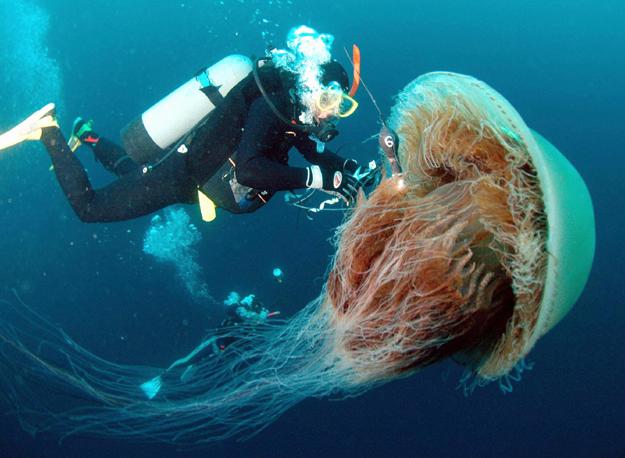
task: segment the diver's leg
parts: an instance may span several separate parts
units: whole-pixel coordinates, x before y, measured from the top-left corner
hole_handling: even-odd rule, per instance
[[[94,190],[83,167],[77,158],[71,151],[62,133],[58,127],[43,128],[42,140],[52,160],[57,178],[72,207],[81,220],[87,222],[107,222],[131,219],[148,214],[175,203],[192,203],[196,201],[196,186],[187,171],[185,157],[181,155],[174,155],[160,166],[149,173],[143,174],[138,170],[123,177],[103,188]]]
[[[93,120],[85,121],[83,118],[79,117],[74,121],[70,138],[67,144],[74,153],[82,143],[89,146],[93,152],[96,160],[102,164],[108,171],[120,177],[139,169],[139,165],[135,163],[127,154],[125,150],[111,141],[99,136],[93,129]]]
[[[140,166],[133,161],[128,155],[125,150],[111,141],[105,138],[99,137],[99,141],[97,143],[89,145],[94,153],[96,160],[102,164],[109,171],[120,177],[136,171],[140,170]]]
[[[200,361],[206,357],[211,357],[215,353],[214,349],[217,338],[211,337],[201,343],[187,355],[175,361],[166,369],[162,373],[151,379],[141,384],[140,388],[148,399],[154,398],[168,382],[172,380],[172,371],[178,375],[174,376],[184,383],[188,382],[193,376],[197,370],[195,363]],[[177,368],[181,369],[174,371]]]
[[[206,349],[208,348],[209,355],[213,353],[213,348],[217,339],[218,338],[214,336],[202,342],[194,349],[187,355],[175,361],[170,365],[166,371],[169,371],[181,365],[187,365],[191,364],[195,361],[202,359],[206,356]]]

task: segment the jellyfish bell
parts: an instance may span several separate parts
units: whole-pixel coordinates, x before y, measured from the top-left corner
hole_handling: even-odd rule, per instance
[[[590,196],[582,178],[568,161],[549,141],[530,129],[506,99],[483,82],[464,75],[437,72],[421,76],[403,89],[393,110],[390,125],[399,135],[399,158],[403,172],[382,184],[367,202],[362,203],[342,228],[334,267],[328,278],[328,296],[323,306],[332,314],[336,331],[335,347],[346,365],[356,369],[357,383],[386,379],[406,373],[451,356],[467,365],[479,383],[503,378],[522,363],[539,338],[550,330],[567,314],[583,290],[591,268],[595,244],[594,217]]]
[[[481,364],[478,370],[480,376],[489,379],[504,376],[524,357],[529,353],[539,339],[552,329],[559,321],[567,315],[580,296],[589,277],[594,256],[596,239],[593,207],[589,192],[580,174],[555,146],[537,132],[520,129],[522,138],[528,148],[528,152],[536,169],[543,198],[544,210],[547,220],[547,234],[544,249],[547,255],[542,296],[535,312],[535,316],[528,320],[514,314],[506,331],[495,348]],[[516,338],[523,326],[529,326],[528,331],[520,333],[524,338]],[[505,102],[509,111],[521,119],[512,106]]]

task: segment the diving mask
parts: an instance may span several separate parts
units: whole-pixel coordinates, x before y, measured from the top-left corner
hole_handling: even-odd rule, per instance
[[[338,82],[333,81],[328,85],[323,87],[319,90],[315,99],[316,115],[319,119],[324,119],[330,117],[336,117],[345,118],[350,116],[354,113],[358,106],[358,102],[348,95],[344,93]]]

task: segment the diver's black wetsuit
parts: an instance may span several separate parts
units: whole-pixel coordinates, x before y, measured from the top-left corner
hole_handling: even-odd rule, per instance
[[[239,183],[252,188],[272,192],[306,187],[307,169],[288,166],[288,153],[293,146],[310,162],[327,168],[340,169],[346,160],[331,152],[317,153],[315,142],[304,133],[293,129],[275,116],[268,104],[248,77],[239,84],[214,111],[204,125],[197,129],[191,140],[186,154],[174,153],[159,166],[145,174],[126,154],[124,150],[103,138],[94,146],[95,156],[107,169],[119,176],[118,180],[98,190],[93,188],[83,167],[75,155],[71,152],[59,128],[45,128],[42,139],[51,157],[57,178],[73,209],[81,220],[87,222],[107,222],[131,219],[148,214],[173,204],[197,202],[197,191],[233,153],[237,152],[236,176]],[[286,112],[293,109],[284,89],[279,88],[271,92],[273,103]]]

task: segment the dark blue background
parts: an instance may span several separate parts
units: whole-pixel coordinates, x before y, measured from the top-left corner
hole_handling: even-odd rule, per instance
[[[268,2],[245,0],[157,2],[153,1],[39,1],[49,17],[48,53],[59,63],[63,85],[61,122],[67,130],[76,114],[93,117],[100,132],[114,138],[125,123],[202,67],[231,52],[261,55],[264,51],[261,30],[272,30],[278,46],[290,27],[304,22],[336,35],[335,54],[346,63],[341,47],[359,43],[363,55],[363,76],[386,113],[402,87],[418,75],[435,69],[468,73],[489,83],[511,101],[531,127],[544,134],[570,158],[587,182],[594,200],[597,220],[597,253],[593,272],[582,298],[566,319],[539,343],[530,356],[536,367],[506,396],[491,385],[466,398],[456,387],[461,369],[447,362],[345,402],[307,401],[288,412],[260,435],[244,443],[229,442],[194,451],[178,451],[175,447],[76,437],[57,445],[54,436],[28,437],[10,416],[0,418],[0,456],[137,456],[501,456],[625,456],[625,396],[621,378],[625,373],[623,202],[625,108],[625,5],[622,0],[516,1],[479,0],[365,1]],[[41,147],[29,145],[0,156],[0,288],[17,288],[24,300],[52,318],[92,352],[121,363],[164,365],[196,345],[206,329],[220,319],[223,310],[192,302],[169,266],[158,264],[140,250],[149,219],[106,225],[80,224],[63,198]],[[327,241],[339,219],[325,214],[312,223],[277,199],[268,208],[249,216],[220,215],[215,223],[201,226],[200,260],[212,294],[221,299],[231,290],[253,293],[290,314],[318,295],[333,247]],[[376,115],[362,90],[360,111],[343,126],[337,143],[363,160],[375,153],[374,142],[360,143],[376,132]],[[88,151],[79,152],[97,184],[111,179],[92,160]],[[287,275],[282,286],[271,281],[271,268],[279,264]],[[21,114],[4,108],[0,120],[5,127]],[[17,43],[2,43],[0,54],[16,52]],[[197,210],[188,208],[197,223]]]

